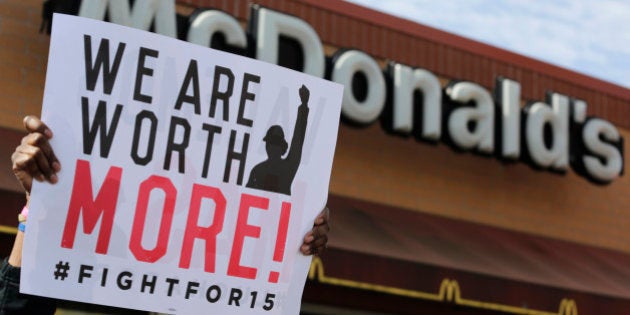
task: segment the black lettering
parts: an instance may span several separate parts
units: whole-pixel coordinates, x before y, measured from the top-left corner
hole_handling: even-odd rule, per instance
[[[157,58],[159,52],[155,50],[143,47],[141,47],[139,52],[135,83],[134,92],[134,100],[141,101],[150,104],[152,101],[152,97],[148,95],[142,94],[142,90],[143,76],[152,76],[154,70],[145,66],[146,56]]]
[[[265,304],[263,307],[263,308],[265,311],[269,311],[273,309],[274,303],[275,294],[267,293],[265,300]]]
[[[78,283],[83,283],[83,279],[86,278],[91,278],[91,275],[93,275],[89,272],[93,271],[93,266],[85,265],[81,265],[80,267]]]
[[[131,288],[132,284],[132,280],[130,279],[133,275],[132,273],[128,271],[124,271],[119,274],[117,278],[117,283],[118,287],[122,290],[128,290]]]
[[[214,75],[214,79],[212,93],[210,106],[209,117],[213,118],[215,117],[217,101],[219,99],[223,101],[223,120],[228,122],[229,118],[229,99],[233,93],[234,79],[234,75],[230,69],[216,65]],[[219,89],[221,80],[221,76],[226,76],[228,80],[227,83],[227,87],[224,92],[220,92]]]
[[[216,285],[213,285],[209,287],[206,292],[206,298],[208,302],[213,303],[218,302],[221,296],[221,289],[220,287]],[[213,292],[216,292],[215,296],[213,297],[212,298]]]
[[[141,292],[144,293],[146,287],[149,287],[150,289],[149,293],[154,295],[154,291],[157,280],[157,276],[151,276],[151,280],[149,280],[149,276],[145,274],[143,277],[141,287]]]
[[[254,101],[256,95],[248,91],[249,86],[249,82],[260,83],[260,77],[249,73],[245,73],[242,88],[238,114],[237,121],[238,124],[250,127],[252,126],[253,122],[252,120],[244,117],[245,107],[246,101]]]
[[[190,299],[188,298],[192,295],[190,294],[195,294],[198,292],[197,288],[199,287],[199,283],[197,282],[188,282],[188,283],[185,295],[185,299]]]
[[[235,305],[236,306],[240,306],[240,303],[239,303],[242,296],[242,292],[241,290],[236,288],[232,288],[230,294],[228,305],[232,305],[233,301]]]
[[[169,284],[168,286],[168,290],[167,294],[169,297],[172,296],[173,291],[174,287],[174,285],[179,283],[179,279],[167,278],[164,280]]]
[[[157,129],[157,118],[153,112],[145,110],[142,110],[136,117],[132,146],[131,156],[134,162],[138,165],[145,165],[149,163],[152,159],[154,150],[155,141]],[[147,145],[145,157],[141,157],[138,152],[140,139],[142,138],[141,132],[144,120],[148,120],[149,124],[150,131],[147,141]]]
[[[208,131],[208,136],[207,140],[202,173],[202,178],[207,178],[210,163],[212,148],[213,147],[214,135],[221,132],[221,127],[203,123],[202,129]]]
[[[168,140],[164,165],[164,170],[169,170],[170,168],[172,154],[175,150],[179,153],[178,162],[178,169],[179,173],[185,173],[185,151],[187,147],[189,142],[191,126],[186,119],[181,118],[172,116],[171,120],[171,124],[170,124]],[[182,127],[184,133],[182,137],[181,143],[176,143],[174,138],[178,126]]]
[[[107,127],[107,109],[105,101],[99,101],[95,115],[91,127],[89,124],[89,102],[87,97],[82,97],[83,149],[84,154],[91,155],[96,137],[98,132],[100,135],[100,156],[107,159],[113,141],[117,126],[122,110],[123,105],[119,104],[116,107],[109,130]]]
[[[103,271],[101,279],[101,286],[104,287],[106,286],[106,282],[108,273],[108,268],[104,268]]]
[[[237,184],[240,185],[242,184],[243,175],[248,151],[249,133],[244,133],[243,140],[243,144],[240,153],[235,151],[236,130],[232,130],[230,135],[229,146],[226,159],[226,165],[224,173],[223,181],[227,184],[229,180],[232,163],[235,160],[239,162],[238,174],[237,179]]]
[[[200,95],[198,73],[197,60],[192,59],[189,64],[184,80],[180,89],[178,97],[175,105],[175,109],[180,110],[183,103],[185,102],[194,105],[194,110],[195,114],[201,114],[200,103]],[[188,95],[187,92],[189,88],[191,83],[193,88],[193,95]]]
[[[252,300],[250,306],[250,308],[254,308],[256,300],[257,294],[256,290],[251,292]]]
[[[86,88],[91,91],[95,91],[95,86],[97,82],[99,73],[101,72],[101,68],[103,68],[103,90],[105,94],[111,95],[111,94],[126,44],[121,42],[118,45],[114,62],[110,70],[109,45],[109,40],[105,38],[101,39],[95,61],[92,64],[92,54],[91,35],[84,35],[85,66],[86,78]]]

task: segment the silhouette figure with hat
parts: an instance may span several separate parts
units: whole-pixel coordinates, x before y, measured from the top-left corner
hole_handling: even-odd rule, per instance
[[[303,84],[299,91],[299,95],[301,99],[301,104],[298,108],[298,115],[296,121],[290,148],[288,146],[283,129],[278,125],[274,125],[269,128],[263,140],[264,141],[268,158],[257,165],[251,170],[248,182],[246,186],[251,188],[291,195],[291,186],[297,172],[301,159],[303,146],[306,130],[309,109],[307,105],[310,94],[308,89]],[[283,158],[286,152],[287,156]]]

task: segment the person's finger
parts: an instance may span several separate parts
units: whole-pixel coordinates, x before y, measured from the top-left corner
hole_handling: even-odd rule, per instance
[[[310,248],[310,253],[316,255],[323,252],[327,248],[328,238],[327,232],[328,226],[326,225],[320,225],[322,226],[317,226],[312,229],[312,237],[313,235],[312,241],[307,244]]]
[[[311,246],[305,244],[300,247],[300,252],[304,255],[310,255],[312,254],[311,250]]]
[[[330,227],[328,223],[326,221],[326,223],[318,225],[315,225],[312,230],[315,238],[316,239],[323,235],[325,235],[330,231]]]
[[[303,244],[301,245],[300,250],[304,255],[317,255],[324,251],[327,246],[328,238],[327,234],[330,229],[329,222],[329,210],[326,206],[318,215],[315,219],[313,227],[305,236],[303,240]]]
[[[39,173],[46,179],[52,183],[56,183],[57,179],[53,167],[41,148],[36,146],[28,145],[24,145],[22,149],[25,154],[28,155],[33,162],[34,167],[32,166],[28,168],[30,174],[35,178],[39,180],[44,178],[37,178]]]
[[[46,160],[48,165],[53,173],[60,172],[61,166],[47,137],[40,133],[34,132],[23,138],[23,144],[31,145],[39,148],[43,154]],[[54,174],[45,174],[49,176]]]
[[[321,237],[321,232],[322,230],[317,227],[319,226],[314,226],[311,230],[312,235],[314,239],[315,240],[316,240]]]
[[[13,161],[13,173],[24,173],[31,177],[40,181],[44,179],[44,175],[40,169],[39,164],[37,160],[37,148],[26,144],[16,147],[15,153],[15,157]]]
[[[29,170],[30,166],[28,164],[30,161],[33,165],[32,160],[28,160],[28,156],[16,150],[12,156],[12,168],[15,175],[25,190],[26,192],[30,192],[31,187],[33,178]]]
[[[315,238],[312,231],[309,231],[304,237],[302,245],[300,247],[300,252],[305,255],[310,255],[311,253],[311,244],[315,239]]]
[[[36,132],[40,133],[44,135],[48,138],[52,138],[53,135],[52,132],[48,126],[40,120],[37,116],[31,115],[24,117],[23,122],[23,124],[25,128],[29,133]]]
[[[318,215],[315,220],[314,225],[316,226],[324,224],[327,224],[329,221],[330,215],[330,211],[328,207],[325,207]]]
[[[314,222],[314,225],[317,226],[325,223],[325,217],[321,214],[317,216]]]
[[[310,245],[311,249],[315,249],[317,252],[321,252],[327,247],[328,237],[327,235],[324,235],[319,238],[314,240]]]
[[[34,133],[28,136],[32,136],[32,140],[28,143],[40,148],[46,159],[51,168],[55,172],[59,172],[61,169],[61,164],[57,158],[53,149],[50,143],[46,137],[39,133]]]
[[[314,237],[313,232],[312,230],[308,232],[307,233],[303,240],[303,244],[309,244],[315,240],[315,235]]]

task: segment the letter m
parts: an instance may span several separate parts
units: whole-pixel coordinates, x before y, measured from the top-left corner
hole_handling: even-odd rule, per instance
[[[111,167],[107,173],[95,199],[93,198],[92,181],[89,162],[84,160],[77,160],[74,182],[61,244],[62,248],[73,248],[80,215],[82,218],[83,230],[84,234],[92,234],[100,218],[101,223],[95,253],[107,254],[114,219],[119,191],[122,169],[118,167]]]
[[[164,35],[175,38],[177,34],[176,23],[175,0],[149,0],[135,1],[135,4],[131,10],[130,1],[120,0],[104,0],[100,1],[82,1],[79,11],[79,16],[100,20],[104,20],[107,8],[111,22],[122,25],[137,28],[148,32],[154,19],[155,32]]]

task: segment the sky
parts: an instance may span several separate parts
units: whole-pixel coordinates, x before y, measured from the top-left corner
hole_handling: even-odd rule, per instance
[[[626,0],[345,0],[439,29],[498,47],[572,70],[625,87],[630,89],[630,1]]]

